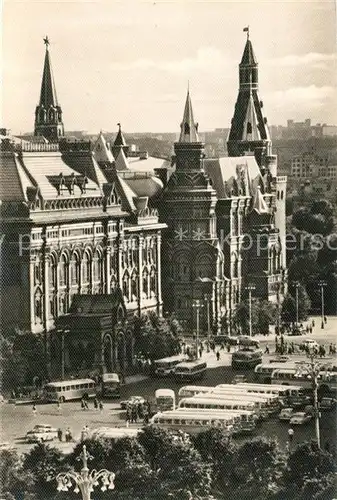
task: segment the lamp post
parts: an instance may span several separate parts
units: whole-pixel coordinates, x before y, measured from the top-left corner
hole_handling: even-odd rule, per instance
[[[202,302],[198,299],[197,299],[192,303],[192,307],[196,309],[196,357],[198,360],[199,356],[199,340],[200,320],[200,310],[203,306]]]
[[[66,328],[60,329],[59,328],[58,332],[61,333],[61,380],[64,380],[65,376],[65,339],[64,335],[69,333],[70,331],[68,327],[64,327]]]
[[[208,348],[209,350],[210,333],[211,329],[210,324],[210,299],[208,295],[206,293],[204,296],[205,303],[206,301],[207,313],[207,332]]]
[[[244,288],[248,291],[249,303],[249,336],[252,337],[252,291],[254,291],[256,287],[252,284],[250,284]]]
[[[56,479],[58,483],[57,490],[59,491],[67,491],[74,486],[74,492],[77,493],[81,492],[82,500],[91,500],[91,492],[93,492],[95,486],[99,486],[101,484],[101,490],[105,491],[108,489],[112,490],[115,486],[114,484],[115,474],[105,469],[99,471],[93,470],[90,472],[88,468],[88,461],[93,458],[87,451],[84,444],[81,454],[77,459],[82,461],[83,466],[80,472],[70,471],[66,473],[61,473],[57,475]]]
[[[325,281],[319,281],[318,284],[320,288],[321,294],[321,328],[324,329],[325,324],[324,303],[324,287],[328,285],[327,284]]]
[[[298,326],[299,322],[299,292],[298,292],[300,284],[298,281],[295,281],[293,284],[293,285],[295,288],[295,295],[296,313],[296,326]]]

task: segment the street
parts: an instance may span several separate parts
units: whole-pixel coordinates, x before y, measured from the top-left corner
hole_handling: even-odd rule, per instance
[[[1,442],[8,442],[22,452],[27,450],[34,445],[24,442],[24,435],[37,424],[49,424],[64,431],[70,426],[75,441],[79,440],[83,426],[88,425],[91,430],[103,426],[125,426],[124,412],[119,409],[119,401],[104,401],[104,408],[102,412],[94,410],[93,403],[89,402],[89,410],[82,410],[79,401],[63,403],[59,410],[56,404],[47,404],[37,405],[37,414],[33,415],[32,406],[18,405],[3,403],[0,408],[1,416]],[[203,359],[207,362],[208,368],[205,378],[198,384],[208,386],[214,386],[221,383],[229,383],[237,373],[244,373],[251,382],[254,371],[239,372],[231,370],[231,355],[221,349],[219,362],[213,352],[203,354]],[[145,378],[140,376],[138,381],[129,383],[121,388],[121,399],[126,399],[133,395],[141,395],[153,402],[155,390],[159,388],[171,388],[175,390],[177,396],[179,388],[187,383],[178,383],[170,378]],[[289,337],[289,340],[298,343],[307,338],[312,338],[325,345],[335,341],[335,333],[337,329],[337,318],[329,318],[325,330],[320,330],[320,322],[316,320],[316,327],[313,333],[302,337]],[[287,438],[288,424],[279,422],[278,419],[268,419],[257,430],[258,434],[276,438],[285,445]],[[332,445],[335,441],[336,431],[336,423],[335,412],[322,412],[321,423],[321,439],[322,447],[328,440]],[[294,444],[315,437],[314,422],[312,421],[305,425],[296,427],[294,437]],[[269,355],[264,355],[264,362],[268,362],[274,355],[274,335],[267,337],[260,337],[262,350],[267,343],[271,351]],[[65,451],[70,451],[72,444],[55,442],[52,443]],[[306,359],[305,355],[298,354],[290,358],[297,361]]]

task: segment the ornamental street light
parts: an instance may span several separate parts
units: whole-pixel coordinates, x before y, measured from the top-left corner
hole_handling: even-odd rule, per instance
[[[244,288],[247,290],[249,295],[249,336],[252,337],[252,291],[254,291],[256,287],[255,286],[254,284],[250,284]]]
[[[320,288],[321,294],[321,328],[324,329],[325,322],[324,303],[324,287],[328,285],[327,284],[325,281],[319,281],[318,284]]]
[[[65,327],[65,328],[57,330],[59,334],[60,332],[61,334],[61,380],[64,380],[65,376],[65,334],[69,334],[70,331],[68,326]]]
[[[297,281],[293,282],[293,284],[295,288],[295,294],[296,312],[296,326],[298,326],[299,322],[299,291],[300,283]]]
[[[206,302],[207,312],[207,332],[208,346],[207,348],[209,352],[209,345],[211,329],[210,322],[210,298],[206,293],[204,296],[204,301]]]
[[[196,309],[196,357],[198,360],[199,356],[199,343],[200,323],[200,310],[203,306],[201,300],[197,299],[192,303],[192,307]]]
[[[82,496],[82,500],[91,500],[91,492],[93,492],[95,486],[99,486],[101,483],[101,491],[105,491],[108,489],[113,490],[115,487],[114,482],[115,474],[105,469],[99,471],[93,470],[90,472],[88,468],[88,460],[94,458],[87,452],[85,444],[81,453],[77,460],[82,460],[83,466],[80,472],[70,471],[66,473],[60,473],[56,478],[58,483],[57,490],[59,491],[67,491],[74,486],[74,492],[77,493],[81,492]]]

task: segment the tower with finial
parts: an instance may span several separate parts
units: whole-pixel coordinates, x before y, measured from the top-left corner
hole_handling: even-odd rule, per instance
[[[115,158],[117,158],[121,149],[123,149],[124,154],[127,158],[129,150],[129,146],[127,144],[122,131],[121,123],[117,123],[118,128],[118,132],[114,141],[112,148],[113,154]]]
[[[57,141],[64,135],[64,127],[62,119],[62,110],[58,102],[51,64],[49,48],[50,42],[47,35],[43,40],[46,48],[40,95],[40,100],[35,112],[35,117],[34,136],[44,136],[47,140],[52,142]]]
[[[215,297],[214,289],[216,277],[220,279],[221,273],[220,267],[221,263],[216,230],[216,217],[215,213],[216,193],[212,186],[209,178],[204,169],[204,145],[201,141],[198,134],[198,125],[194,119],[190,93],[188,88],[180,132],[179,140],[174,144],[175,162],[175,171],[171,176],[164,191],[160,205],[160,219],[168,225],[168,230],[163,242],[162,264],[163,268],[162,275],[166,277],[163,283],[163,297],[166,304],[167,311],[174,311],[179,319],[186,323],[186,329],[196,329],[196,316],[192,306],[196,300],[203,301],[205,293],[210,297]],[[218,330],[220,327],[220,307],[221,295],[220,290],[213,302],[209,318]],[[200,311],[200,325],[203,329],[207,323],[206,311]]]
[[[249,26],[243,29],[247,34],[247,38],[242,58],[239,67],[239,92],[232,121],[227,143],[228,155],[234,157],[243,155],[252,151],[261,169],[265,169],[266,159],[271,153],[271,141],[266,118],[263,112],[263,102],[260,100],[258,92],[258,64],[249,35]]]

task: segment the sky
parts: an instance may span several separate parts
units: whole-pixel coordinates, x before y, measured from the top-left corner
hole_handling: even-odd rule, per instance
[[[57,92],[66,130],[115,131],[119,121],[126,132],[177,132],[181,123],[188,81],[196,120],[201,131],[230,127],[238,90],[238,67],[246,40],[243,28],[249,25],[250,36],[259,65],[260,95],[269,124],[285,125],[288,118],[299,122],[310,117],[314,123],[337,124],[336,5],[334,0],[246,1],[169,0],[165,1],[115,0],[5,0],[2,4],[2,60],[1,125],[16,133],[33,131],[34,109],[38,105],[45,49],[42,37],[49,35],[50,51]]]

